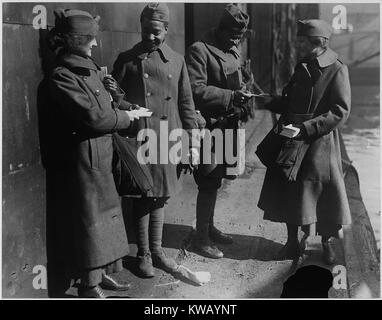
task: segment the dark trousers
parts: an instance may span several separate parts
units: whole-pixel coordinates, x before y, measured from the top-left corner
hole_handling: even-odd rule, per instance
[[[222,182],[222,177],[216,177],[204,176],[197,171],[194,174],[194,178],[196,183],[198,187],[198,191],[196,209],[196,223],[197,239],[201,241],[208,241],[209,237],[209,228],[214,225],[214,213],[218,190],[221,186]]]
[[[162,247],[162,237],[164,218],[164,207],[168,199],[163,197],[159,198],[147,197],[149,198],[133,198],[133,211],[135,227],[135,231],[138,249],[138,255],[143,255],[144,252],[158,252]]]

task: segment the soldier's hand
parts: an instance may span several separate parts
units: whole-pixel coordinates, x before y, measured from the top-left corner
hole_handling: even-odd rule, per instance
[[[185,174],[189,173],[192,174],[197,168],[200,161],[200,157],[199,152],[196,148],[190,148],[188,156],[189,158],[189,162],[187,163],[180,163],[180,170]]]
[[[189,159],[190,163],[192,167],[197,167],[200,161],[200,157],[199,152],[196,148],[190,148]]]
[[[118,86],[117,81],[110,75],[108,75],[104,77],[103,82],[105,89],[111,93],[118,93]]]
[[[231,118],[236,118],[234,119],[245,121],[245,122],[248,121],[248,115],[247,110],[243,107],[237,106],[233,106],[233,107],[230,114],[226,117]]]
[[[235,90],[233,96],[233,105],[235,106],[239,106],[245,104],[248,100],[252,98],[253,96],[251,93],[245,92],[241,90]]]

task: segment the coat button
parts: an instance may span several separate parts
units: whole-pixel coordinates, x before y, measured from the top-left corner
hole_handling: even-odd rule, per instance
[[[150,91],[149,93],[148,91],[146,94],[147,97],[150,97],[151,95]]]
[[[87,77],[83,77],[83,80],[86,81],[87,79]]]
[[[172,75],[170,73],[168,76],[168,79],[172,79]]]
[[[95,92],[95,95],[98,96],[100,95],[100,90],[97,89]]]
[[[143,76],[145,76],[143,77],[147,79],[148,77],[149,79],[149,75],[146,73],[145,72]]]
[[[164,99],[167,101],[171,100],[171,97],[169,96]]]

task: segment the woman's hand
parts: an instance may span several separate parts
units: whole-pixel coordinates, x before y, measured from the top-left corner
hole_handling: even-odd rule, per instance
[[[255,100],[256,106],[260,109],[265,109],[268,104],[272,101],[274,97],[268,94],[263,94],[255,96]]]
[[[103,80],[103,83],[106,90],[113,94],[114,93],[118,93],[118,84],[116,80],[110,75],[106,75]]]
[[[137,120],[139,119],[138,110],[136,109],[132,109],[134,110],[124,110],[124,113],[125,111],[133,122],[133,120]]]
[[[297,140],[305,139],[307,136],[306,130],[304,125],[302,124],[293,124],[293,126],[300,129],[300,131],[297,136],[292,139],[299,139]]]

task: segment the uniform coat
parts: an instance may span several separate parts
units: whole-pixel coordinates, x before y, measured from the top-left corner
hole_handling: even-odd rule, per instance
[[[127,129],[130,125],[130,119],[124,111],[113,109],[109,93],[105,89],[101,80],[99,67],[95,65],[91,59],[72,54],[61,55],[61,57],[49,80],[50,96],[49,114],[51,125],[51,132],[46,133],[54,137],[53,143],[49,146],[50,155],[46,163],[48,180],[52,189],[48,190],[56,201],[56,222],[60,235],[62,248],[57,250],[69,260],[69,264],[78,269],[91,269],[101,267],[125,256],[128,252],[128,246],[119,197],[117,193],[112,174],[112,158],[113,154],[111,133],[121,129]]]
[[[215,35],[216,30],[210,30],[201,41],[196,42],[189,47],[186,54],[186,61],[190,77],[191,86],[196,107],[201,113],[206,120],[208,129],[213,130],[215,120],[227,115],[227,111],[232,107],[232,91],[241,89],[244,85],[242,78],[240,58],[239,54],[237,50],[233,53],[227,51],[223,51]],[[216,177],[226,177],[226,165],[222,164],[216,166],[207,164],[199,167],[206,175]],[[223,121],[218,126],[222,129],[229,128],[233,129],[237,127],[239,121],[227,122]]]
[[[273,111],[281,113],[283,118],[290,114],[302,114],[313,113],[313,118],[303,122],[307,135],[306,140],[310,142],[309,148],[303,160],[295,182],[287,182],[276,170],[268,169],[265,178],[258,205],[264,211],[264,219],[298,225],[309,225],[317,222],[322,225],[328,226],[350,224],[351,220],[349,207],[343,177],[338,128],[345,122],[349,115],[351,94],[347,67],[337,59],[337,54],[328,48],[325,53],[308,63],[299,63],[289,83],[285,88],[283,97],[275,99],[269,107]]]
[[[156,50],[150,53],[146,52],[141,42],[131,49],[120,54],[114,64],[112,75],[126,93],[125,99],[129,102],[150,109],[153,113],[151,117],[139,120],[138,129],[151,128],[157,135],[157,164],[153,163],[148,164],[154,183],[154,188],[149,196],[156,197],[169,197],[181,191],[181,186],[176,164],[170,163],[166,164],[160,163],[160,152],[162,147],[164,152],[168,152],[176,142],[168,142],[168,148],[160,144],[160,125],[168,125],[168,132],[182,128],[191,133],[191,129],[197,129],[196,115],[187,69],[183,57],[174,51],[164,43]],[[168,134],[164,134],[163,138],[168,140]],[[140,144],[137,140],[133,142]]]

